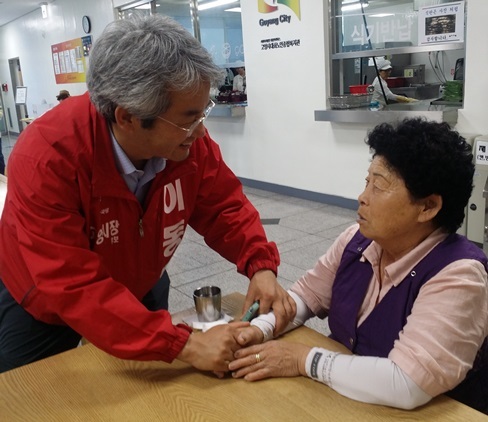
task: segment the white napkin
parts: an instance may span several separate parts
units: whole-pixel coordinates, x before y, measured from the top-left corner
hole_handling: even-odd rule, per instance
[[[183,318],[183,321],[194,329],[201,330],[204,332],[213,327],[219,325],[226,324],[234,319],[227,314],[223,313],[221,318],[219,320],[211,322],[203,322],[199,321],[196,313]]]

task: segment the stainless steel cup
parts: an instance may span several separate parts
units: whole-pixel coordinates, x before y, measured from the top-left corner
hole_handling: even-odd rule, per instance
[[[193,295],[197,314],[199,322],[210,322],[219,320],[221,317],[221,288],[214,286],[204,286],[195,290]]]

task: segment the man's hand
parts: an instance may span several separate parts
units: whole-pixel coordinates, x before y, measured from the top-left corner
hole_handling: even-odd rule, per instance
[[[271,270],[263,270],[255,273],[250,282],[242,313],[244,314],[254,301],[259,300],[260,304],[259,313],[267,313],[273,310],[276,317],[276,325],[274,334],[277,335],[286,328],[289,322],[294,319],[296,312],[296,304],[284,289],[279,285],[275,275]]]
[[[234,352],[241,347],[237,341],[237,337],[242,329],[249,326],[249,322],[237,322],[215,326],[204,333],[194,332],[190,335],[186,344],[178,356],[179,360],[190,364],[196,368],[202,370],[221,372],[228,371],[228,363],[234,360]]]

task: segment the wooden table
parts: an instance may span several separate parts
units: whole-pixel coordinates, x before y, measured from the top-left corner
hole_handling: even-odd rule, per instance
[[[212,374],[198,371],[186,364],[176,361],[171,365],[160,362],[141,362],[121,360],[113,357],[89,344],[20,368],[0,374],[0,421],[64,421],[254,421],[389,421],[396,420],[443,421],[487,421],[488,417],[445,396],[439,396],[418,410],[407,411],[357,402],[340,395],[324,385],[303,377],[272,379],[251,383],[229,377],[219,380]],[[298,341],[310,345],[317,345],[340,351],[342,346],[317,332],[306,327],[301,327],[283,336],[285,341]],[[231,315],[238,315],[243,301],[243,296],[237,292],[223,298],[223,311]],[[175,322],[189,313],[184,312],[174,315]]]

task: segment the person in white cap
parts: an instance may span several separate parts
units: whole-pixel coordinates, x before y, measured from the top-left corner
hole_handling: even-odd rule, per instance
[[[233,90],[246,93],[246,73],[245,68],[244,66],[240,66],[235,69],[237,73],[234,77],[233,82]]]
[[[403,103],[416,101],[415,99],[411,98],[401,95],[397,95],[392,92],[389,88],[387,84],[387,80],[392,70],[391,62],[385,59],[381,59],[377,61],[377,66],[379,73],[379,77],[377,76],[374,80],[372,84],[374,88],[374,94],[373,92],[372,102],[377,101],[382,105],[386,105],[385,99],[385,95],[389,103],[391,101],[398,102],[403,102]],[[382,91],[381,85],[384,87]],[[384,95],[382,94],[384,89]]]

